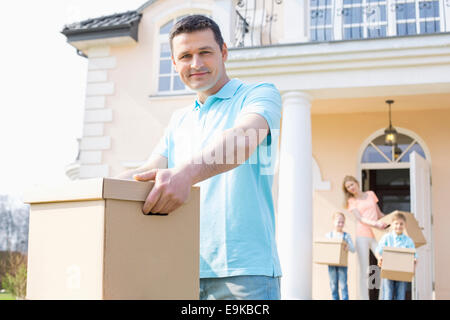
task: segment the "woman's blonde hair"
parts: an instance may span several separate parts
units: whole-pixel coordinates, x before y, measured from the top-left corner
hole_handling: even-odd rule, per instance
[[[343,183],[342,185],[345,199],[344,203],[344,207],[347,208],[348,206],[348,200],[353,197],[353,194],[350,193],[345,186],[347,182],[351,181],[357,183],[359,187],[360,185],[358,181],[354,176],[348,175],[344,177]]]

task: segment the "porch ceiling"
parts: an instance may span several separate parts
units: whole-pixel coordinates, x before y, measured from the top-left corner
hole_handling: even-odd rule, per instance
[[[311,111],[313,114],[348,113],[371,112],[387,112],[387,107],[386,100],[391,99],[395,101],[393,105],[393,110],[398,111],[428,110],[439,109],[450,109],[450,93],[443,93],[439,94],[425,94],[403,95],[382,95],[375,97],[352,98],[332,99],[313,99]]]

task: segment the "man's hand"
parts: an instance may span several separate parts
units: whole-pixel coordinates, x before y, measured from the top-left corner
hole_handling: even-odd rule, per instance
[[[166,169],[168,166],[168,159],[165,157],[161,155],[154,153],[150,158],[145,164],[135,169],[132,169],[122,172],[114,177],[114,178],[118,179],[133,180],[133,175],[144,173],[150,171],[151,169],[158,168]]]
[[[380,257],[378,261],[378,267],[380,267],[381,269],[382,265],[382,257]]]
[[[345,251],[349,251],[349,247],[347,243],[344,243],[344,249]]]
[[[183,204],[188,199],[192,184],[191,178],[180,168],[173,168],[169,169],[155,169],[132,176],[136,181],[145,181],[154,180],[155,183],[151,191],[148,195],[142,209],[144,214],[155,213],[169,213],[175,210]]]

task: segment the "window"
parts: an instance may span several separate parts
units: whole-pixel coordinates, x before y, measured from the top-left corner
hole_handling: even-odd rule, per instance
[[[396,146],[388,146],[384,145],[384,134],[379,136],[370,142],[369,144],[365,149],[362,156],[362,163],[398,163],[409,162],[409,158],[411,153],[415,151],[419,154],[424,158],[426,158],[424,150],[416,140],[404,134],[398,133],[398,142]]]
[[[353,39],[370,38],[385,37],[387,34],[387,12],[386,8],[387,2],[386,0],[343,0],[342,21],[343,35],[343,39]]]
[[[310,37],[312,41],[320,41],[333,40],[333,23],[334,3],[330,0],[310,0]]]
[[[421,34],[441,32],[448,31],[447,25],[450,25],[450,5],[446,4],[449,0],[330,0],[310,0],[310,37],[311,41],[345,40]]]
[[[439,0],[433,0],[419,1],[413,0],[403,0],[395,5],[397,35],[406,35],[441,32],[439,8]]]
[[[169,33],[173,25],[184,16],[179,17],[171,20],[162,26],[160,28],[159,36],[160,42],[159,40],[160,51],[159,68],[158,91],[164,93],[183,92],[187,90],[173,66],[171,58],[171,53],[169,39]]]

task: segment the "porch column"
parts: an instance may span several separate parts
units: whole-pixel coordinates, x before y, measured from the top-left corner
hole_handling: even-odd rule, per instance
[[[298,299],[307,300],[312,298],[312,163],[311,120],[310,112],[311,98],[307,93],[292,91],[283,95],[283,107],[279,165],[279,182],[277,228],[277,242],[281,266],[283,275],[281,279],[281,299]]]

